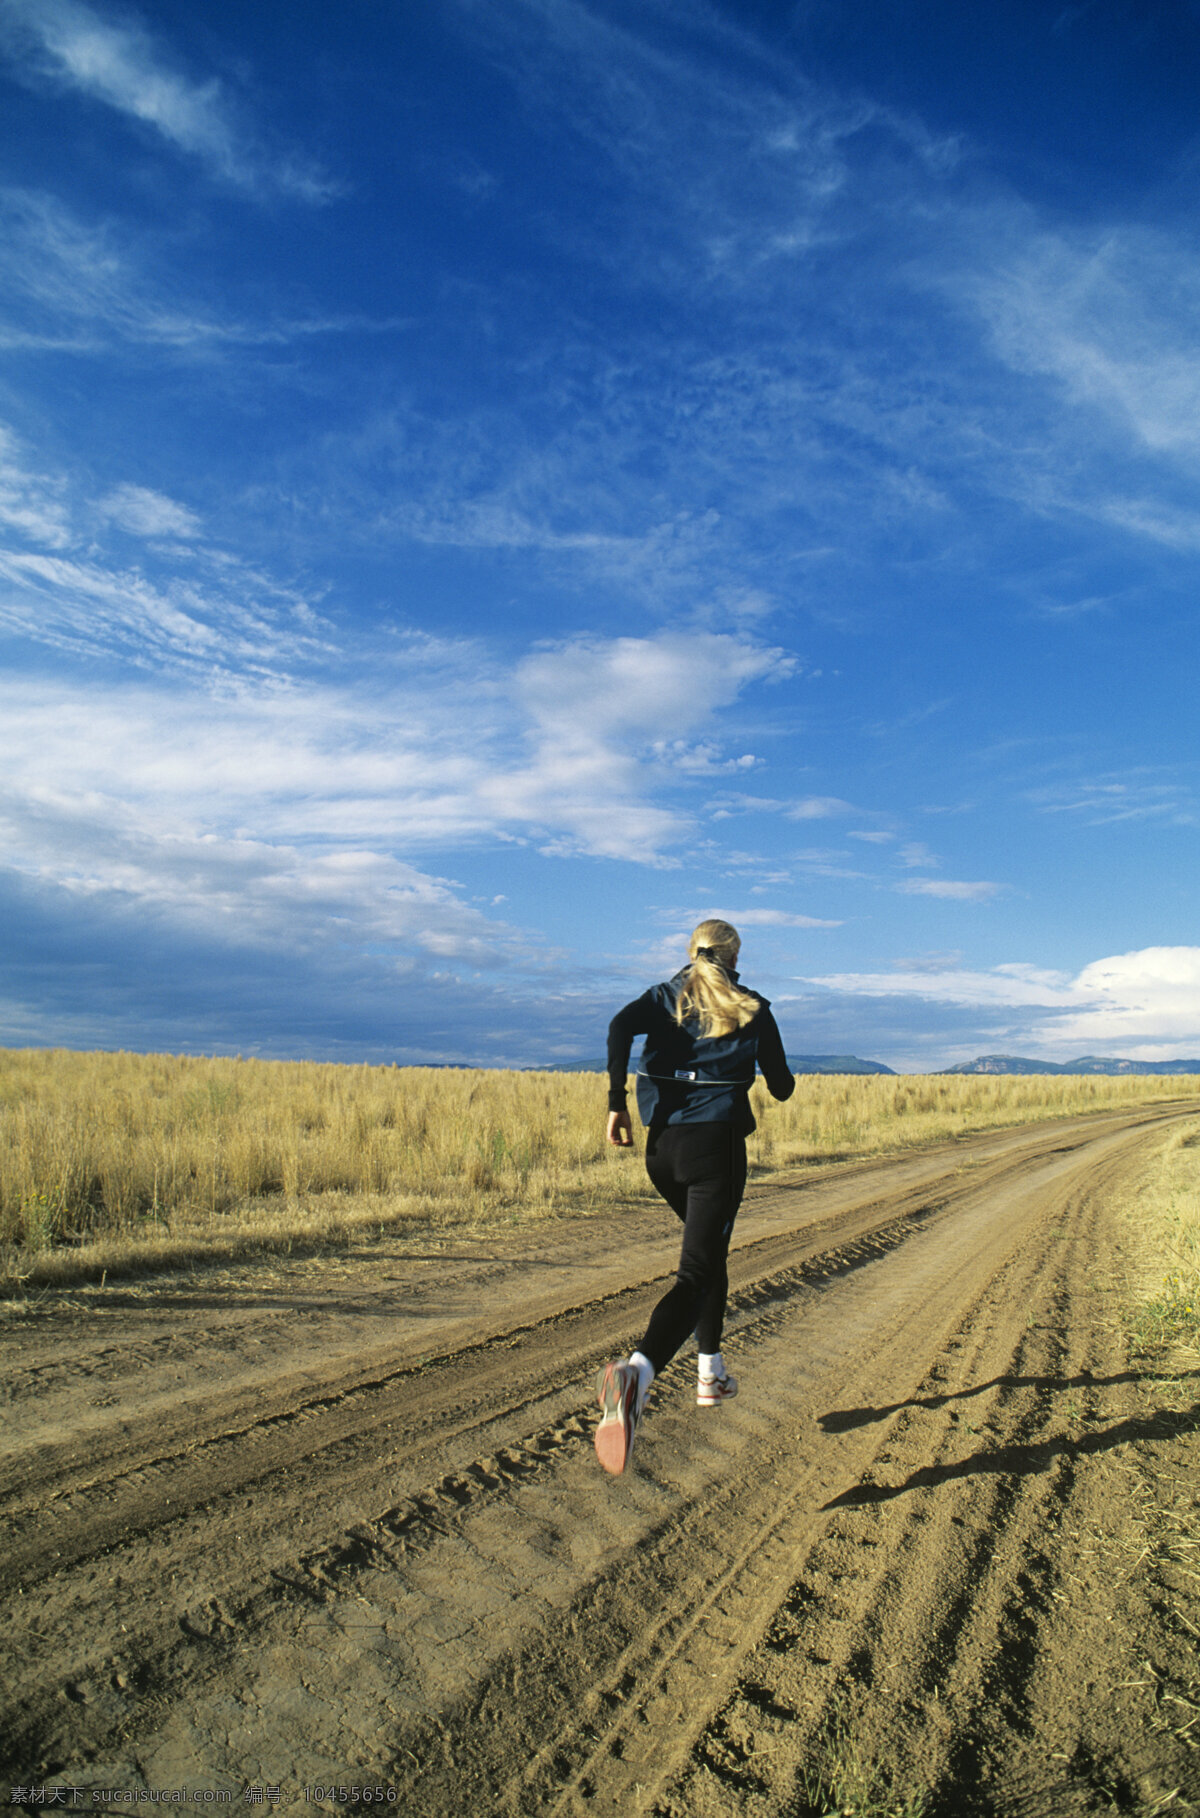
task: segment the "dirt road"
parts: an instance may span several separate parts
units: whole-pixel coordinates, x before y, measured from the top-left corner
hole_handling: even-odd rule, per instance
[[[32,1807],[44,1786],[77,1788],[76,1806],[128,1808],[95,1789],[226,1790],[239,1802],[338,1804],[311,1788],[394,1788],[391,1809],[414,1814],[803,1814],[825,1810],[855,1755],[880,1813],[925,1789],[932,1814],[1188,1810],[1200,1797],[1199,1756],[1179,1724],[1152,1721],[1169,1665],[1136,1659],[1166,1641],[1130,1570],[1140,1450],[1163,1433],[1151,1385],[1126,1360],[1117,1313],[1121,1228],[1110,1212],[1147,1152],[1189,1103],[974,1137],[896,1160],[816,1168],[748,1196],[737,1232],[727,1352],[744,1385],[736,1403],[697,1410],[684,1357],[658,1383],[628,1475],[606,1479],[591,1452],[593,1370],[630,1346],[674,1261],[674,1221],[664,1211],[516,1229],[505,1241],[387,1239],[352,1254],[71,1292],[4,1327],[3,1770]]]

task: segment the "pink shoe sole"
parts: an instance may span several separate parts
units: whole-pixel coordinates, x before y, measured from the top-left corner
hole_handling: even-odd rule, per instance
[[[598,1399],[602,1417],[593,1438],[600,1465],[611,1474],[623,1474],[631,1457],[639,1418],[637,1406],[639,1379],[637,1368],[627,1363],[613,1362],[603,1367],[597,1379]]]

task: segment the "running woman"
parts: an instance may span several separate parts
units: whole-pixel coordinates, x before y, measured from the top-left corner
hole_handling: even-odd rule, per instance
[[[609,1106],[607,1141],[622,1148],[634,1144],[625,1088],[632,1043],[638,1033],[646,1036],[637,1076],[637,1108],[647,1129],[646,1166],[651,1182],[683,1223],[682,1250],[675,1283],[655,1308],[639,1348],[626,1360],[607,1363],[597,1379],[601,1416],[594,1443],[602,1467],[617,1475],[627,1467],[650,1385],[694,1331],[699,1348],[698,1406],[712,1407],[734,1398],[738,1388],[720,1353],[728,1288],[727,1253],[746,1178],[746,1137],[756,1126],[747,1097],[758,1067],[776,1100],[789,1099],[795,1086],[768,1000],[741,987],[736,969],[741,939],[730,924],[715,919],[702,922],[689,938],[689,965],[624,1007],[611,1022],[608,1040]]]

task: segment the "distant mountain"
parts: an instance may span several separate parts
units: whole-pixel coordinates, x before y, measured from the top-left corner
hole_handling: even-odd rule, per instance
[[[950,1074],[991,1075],[1155,1075],[1160,1076],[1200,1074],[1200,1059],[1182,1059],[1156,1062],[1148,1062],[1112,1057],[1084,1056],[1066,1063],[999,1055],[987,1055],[939,1071]]]

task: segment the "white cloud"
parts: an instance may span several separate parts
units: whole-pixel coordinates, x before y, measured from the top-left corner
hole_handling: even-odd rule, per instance
[[[741,791],[723,791],[707,800],[704,807],[713,820],[724,820],[743,813],[779,813],[789,806],[787,800],[754,795]]]
[[[743,283],[747,270],[767,259],[792,260],[817,242],[825,209],[847,180],[844,142],[887,116],[862,98],[840,103],[798,77],[783,89],[774,67],[767,82],[746,74],[761,57],[761,48],[710,9],[688,21],[709,38],[710,55],[700,60],[666,47],[660,38],[616,22],[577,0],[522,0],[507,9],[460,0],[460,13],[513,78],[527,106],[543,115],[551,111],[618,171],[623,184],[653,197],[659,233],[650,259],[644,246],[634,253],[643,271],[674,275],[681,257],[709,280]],[[618,233],[608,253],[615,263],[633,251]],[[675,199],[672,211],[661,207],[667,193]]]
[[[716,917],[727,920],[734,926],[807,929],[841,927],[842,921],[825,919],[787,911],[765,908],[715,909],[707,908],[691,914],[683,912],[682,918],[694,925],[705,919]]]
[[[920,999],[932,1007],[948,1005],[983,1012],[1004,1010],[1010,1013],[1001,1032],[1011,1052],[1025,1050],[1066,1060],[1088,1051],[1146,1059],[1193,1058],[1200,1053],[1200,947],[1151,947],[1091,962],[1075,975],[1015,962],[986,971],[920,969],[869,974],[845,973],[810,977],[801,982],[852,997]]]
[[[1059,1036],[1084,1042],[1098,1039],[1110,1044],[1125,1040],[1167,1042],[1200,1042],[1200,947],[1154,947],[1096,961],[1085,967],[1073,984],[1078,1006],[1058,1023]]]
[[[265,184],[310,202],[327,199],[333,188],[318,172],[292,157],[266,154],[243,125],[228,94],[216,79],[198,84],[172,67],[148,31],[134,20],[117,25],[78,0],[2,0],[0,25],[19,72],[80,92],[153,130],[176,149],[194,158],[222,179],[250,189]]]
[[[836,849],[810,848],[799,849],[793,856],[795,863],[806,875],[852,881],[869,881],[869,874],[849,867],[844,862],[846,855]]]
[[[828,796],[810,796],[795,803],[786,810],[789,819],[803,820],[826,818],[856,812],[851,804],[836,797]]]
[[[960,881],[937,879],[909,879],[892,886],[899,893],[962,901],[986,901],[998,894],[1004,888],[1000,884],[986,881]]]
[[[975,1007],[1006,1005],[1064,1007],[1071,1002],[1068,974],[1002,965],[986,972],[955,968],[942,970],[924,964],[906,972],[901,965],[887,973],[847,973],[808,978],[803,981],[833,990],[868,996],[915,996],[935,1002]]]
[[[157,492],[137,485],[127,483],[118,486],[96,503],[101,514],[132,534],[148,538],[166,537],[190,540],[200,535],[201,523],[197,516],[187,508]]]
[[[1184,257],[1179,241],[1148,229],[1109,228],[1091,239],[1035,232],[979,285],[978,301],[992,328],[998,350],[1018,370],[1055,376],[1075,403],[1096,406],[1119,421],[1150,452],[1200,456],[1200,361],[1193,330],[1200,301],[1200,266]]]
[[[245,836],[223,837],[206,829],[203,822],[181,823],[160,815],[157,825],[148,825],[141,808],[89,791],[66,797],[42,790],[21,799],[0,797],[0,823],[20,874],[84,898],[122,899],[148,913],[167,912],[177,927],[223,937],[237,944],[272,948],[284,940],[293,953],[313,951],[334,936],[339,943],[424,952],[469,966],[499,966],[523,956],[517,935],[461,901],[448,881],[426,874],[391,855],[347,844],[326,851]]]
[[[181,354],[212,355],[212,350],[288,346],[312,336],[385,333],[405,325],[401,318],[338,314],[236,316],[223,298],[206,307],[206,298],[218,296],[216,285],[185,288],[152,256],[153,249],[112,223],[84,223],[51,195],[12,186],[0,186],[0,281],[7,295],[8,320],[0,323],[0,347],[87,353],[117,341],[169,349]]]
[[[69,518],[63,495],[65,489],[62,481],[28,471],[16,437],[4,426],[0,424],[0,522],[29,540],[50,548],[61,548],[70,541]]]
[[[89,657],[117,657],[163,675],[283,676],[291,663],[331,654],[323,623],[305,598],[201,537],[202,523],[193,511],[159,492],[131,483],[119,483],[100,499],[72,513],[70,477],[33,474],[15,437],[0,424],[0,521],[39,548],[0,547],[0,627],[60,652]],[[113,525],[159,547],[161,579],[146,571],[154,548],[139,551],[139,566],[127,568],[128,550],[109,558],[96,532]],[[63,552],[82,543],[84,529],[90,534],[85,553]]]
[[[329,1053],[334,1040],[379,1044],[393,1017],[379,1006],[403,968],[418,968],[419,990],[403,989],[395,1016],[411,1060],[446,1054],[534,1060],[547,1052],[533,1028],[559,1027],[567,1055],[578,1051],[578,1016],[554,1005],[521,1006],[564,957],[496,916],[504,894],[483,901],[419,860],[430,849],[515,841],[557,851],[662,863],[692,828],[686,807],[656,799],[664,774],[648,733],[686,737],[774,663],[775,656],[728,639],[669,637],[561,644],[502,671],[477,647],[405,639],[371,677],[341,686],[227,676],[219,688],[0,677],[0,891],[32,929],[55,924],[72,967],[82,930],[124,969],[112,1010],[83,1014],[44,969],[45,942],[34,936],[28,965],[42,999],[34,1025],[75,1042],[128,1040],[129,1005],[143,1001],[130,943],[153,937],[157,951],[178,956],[182,996],[150,991],[133,1042],[180,1045],[261,1038],[289,1051]],[[486,1001],[430,968],[504,975],[506,1025],[480,1030]],[[23,971],[4,1025],[17,1033],[25,1027]],[[97,956],[87,987],[92,1002],[109,963]],[[454,1031],[428,1019],[443,1004]]]
[[[0,549],[0,626],[61,651],[84,655],[119,655],[142,667],[165,673],[202,675],[279,673],[285,665],[328,648],[314,633],[315,617],[305,601],[275,589],[236,562],[229,573],[195,581],[176,577],[157,583],[138,570],[123,570],[92,559]]]
[[[751,683],[787,677],[795,667],[786,653],[748,638],[700,630],[611,639],[580,637],[536,648],[505,672],[474,647],[410,638],[344,662],[347,670],[369,661],[374,685],[366,692],[297,680],[300,672],[338,657],[308,602],[202,539],[197,515],[163,494],[126,482],[111,489],[92,512],[149,541],[165,577],[110,561],[93,545],[83,557],[52,550],[0,549],[0,626],[73,655],[123,658],[177,686],[92,692],[23,690],[12,702],[9,735],[22,723],[51,783],[149,799],[147,779],[184,781],[200,769],[221,787],[225,803],[245,802],[244,825],[259,815],[280,835],[381,837],[405,847],[495,836],[533,840],[547,850],[662,862],[693,827],[691,813],[654,798],[673,782],[723,767],[711,731],[717,718]],[[66,517],[43,514],[46,533],[66,537]],[[189,549],[154,549],[153,538],[192,538]],[[203,701],[177,692],[180,679],[205,690]]]
[[[110,337],[182,348],[223,338],[226,332],[215,320],[205,318],[190,299],[187,305],[166,302],[129,247],[110,225],[84,224],[50,195],[10,186],[0,188],[0,216],[4,239],[3,279],[8,294],[10,319],[0,330],[0,344],[83,351]]]
[[[481,782],[480,793],[500,818],[547,826],[555,853],[579,849],[610,857],[651,858],[682,837],[689,822],[676,812],[655,807],[639,798],[648,785],[644,762],[663,743],[681,739],[734,701],[749,682],[786,675],[789,667],[785,654],[725,634],[665,632],[653,638],[581,639],[530,655],[519,664],[514,677],[516,701],[528,720],[526,738],[535,755],[527,765],[501,768]]]
[[[781,678],[792,668],[784,652],[727,635],[667,631],[652,638],[580,639],[529,655],[519,667],[518,680],[522,698],[545,733],[564,744],[590,743],[596,736],[630,738],[656,745],[676,738],[734,700],[748,681]]]
[[[711,743],[690,744],[683,739],[654,741],[651,747],[656,757],[671,768],[688,774],[710,776],[725,773],[745,772],[758,766],[761,761],[752,754],[744,754],[738,757],[726,758],[719,747]]]
[[[1123,775],[1109,774],[1072,783],[1060,783],[1027,792],[1027,799],[1044,812],[1078,814],[1094,825],[1150,820],[1181,825],[1194,825],[1198,817],[1197,805],[1187,786],[1168,772],[1166,781],[1163,771],[1143,766]]]
[[[941,293],[985,331],[987,351],[1000,362],[999,383],[963,373],[978,401],[973,406],[944,393],[935,405],[941,446],[956,445],[968,470],[989,489],[1039,517],[1086,519],[1175,550],[1200,548],[1200,518],[1193,495],[1200,457],[1200,359],[1194,331],[1200,300],[1200,257],[1183,233],[1113,219],[1088,228],[1049,227],[1021,198],[994,190],[989,196],[947,196],[940,239],[918,254],[909,269],[915,283]],[[1041,602],[1041,611],[1061,611],[1057,602]]]
[[[679,734],[712,716],[776,657],[716,636],[682,639],[590,640],[536,652],[505,676],[474,647],[413,643],[389,675],[357,685],[241,683],[224,691],[0,680],[0,753],[11,867],[43,883],[89,893],[113,892],[206,925],[282,940],[293,923],[301,940],[318,922],[343,925],[348,941],[396,939],[480,965],[512,944],[446,882],[415,869],[410,855],[435,848],[519,839],[552,851],[662,863],[691,828],[687,807],[654,799],[662,777],[644,736],[653,728]]]

